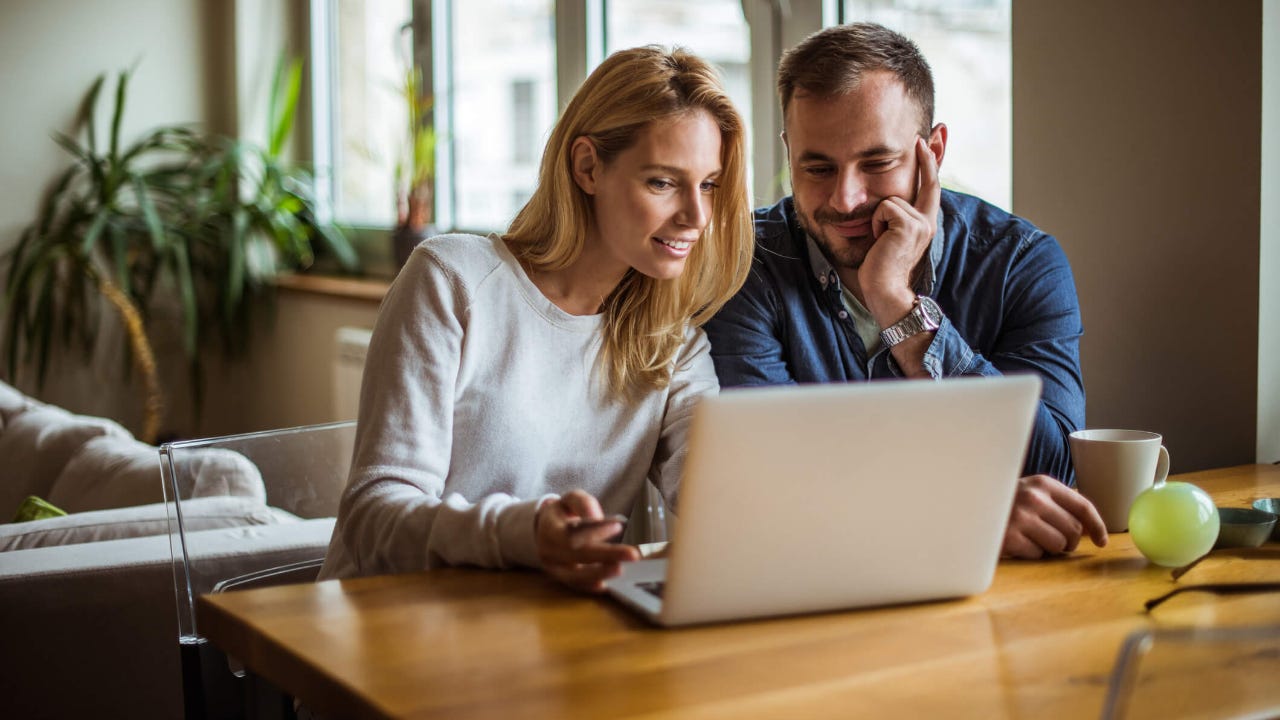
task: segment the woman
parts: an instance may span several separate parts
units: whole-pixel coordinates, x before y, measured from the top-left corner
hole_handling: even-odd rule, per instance
[[[616,52],[595,70],[572,99],[547,142],[535,193],[503,236],[442,235],[420,244],[384,299],[366,360],[352,470],[321,577],[329,578],[455,565],[540,567],[569,586],[598,592],[624,561],[638,559],[637,548],[607,542],[622,529],[618,522],[590,523],[630,510],[648,477],[674,506],[692,406],[700,396],[719,390],[701,325],[741,286],[748,272],[753,242],[746,189],[744,125],[710,66],[692,54],[649,47]]]

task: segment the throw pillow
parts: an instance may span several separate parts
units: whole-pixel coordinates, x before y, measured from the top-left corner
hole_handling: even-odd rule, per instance
[[[35,402],[8,384],[0,381],[0,428],[7,424],[10,418],[32,406]]]
[[[77,513],[61,517],[15,524],[0,525],[0,552],[165,534],[170,533],[165,503],[155,503],[141,506]],[[298,521],[296,517],[252,499],[240,497],[211,497],[190,500],[182,503],[184,528],[188,532],[220,528],[265,525]]]
[[[104,436],[87,441],[71,459],[48,492],[48,501],[72,513],[162,502],[166,499],[162,489],[161,458],[157,448],[135,440]],[[195,448],[175,451],[173,468],[178,480],[178,494],[184,505],[189,498],[219,496],[237,496],[265,502],[265,490],[262,478],[256,466],[240,453],[220,448]]]
[[[117,423],[103,418],[75,415],[58,407],[45,405],[33,407],[10,418],[0,436],[0,517],[11,517],[25,497],[32,495],[47,498],[56,505],[48,491],[77,450],[91,439],[107,435],[131,439],[130,433]]]

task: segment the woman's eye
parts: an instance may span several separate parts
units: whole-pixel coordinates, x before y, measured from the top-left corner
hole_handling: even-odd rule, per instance
[[[659,190],[666,190],[674,187],[675,184],[665,179],[656,178],[648,180],[648,184],[652,189]]]
[[[718,182],[708,180],[700,184],[700,190],[704,193],[711,193],[720,186]]]

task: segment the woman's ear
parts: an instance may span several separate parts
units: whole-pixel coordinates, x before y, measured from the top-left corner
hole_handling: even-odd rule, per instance
[[[588,195],[594,195],[596,190],[597,175],[600,163],[596,148],[593,142],[586,136],[578,136],[571,145],[571,166],[573,178],[577,185]]]

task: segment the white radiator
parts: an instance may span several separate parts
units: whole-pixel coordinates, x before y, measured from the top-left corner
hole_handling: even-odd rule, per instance
[[[335,350],[333,367],[334,397],[334,420],[348,420],[357,418],[358,411],[360,388],[367,349],[372,332],[370,329],[354,327],[340,327],[335,334]]]

